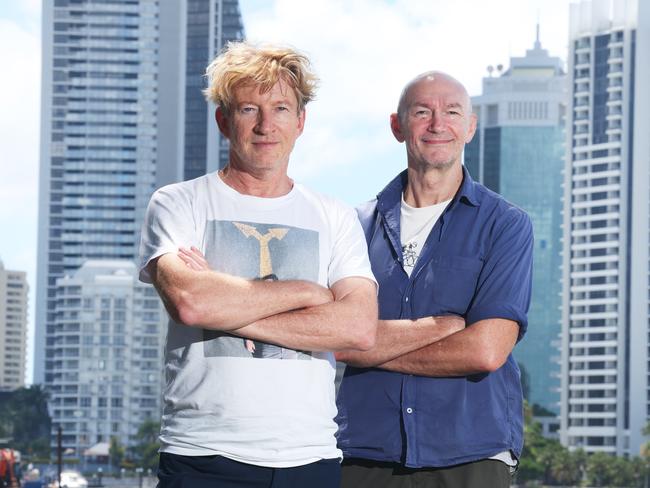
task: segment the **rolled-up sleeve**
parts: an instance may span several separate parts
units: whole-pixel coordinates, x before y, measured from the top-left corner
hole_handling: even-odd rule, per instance
[[[533,242],[532,224],[527,214],[520,209],[512,207],[496,222],[492,230],[491,244],[484,258],[484,265],[479,276],[475,295],[468,309],[466,320],[468,324],[491,318],[501,318],[516,321],[519,325],[518,341],[522,338],[527,328],[527,315],[530,303],[532,282]]]

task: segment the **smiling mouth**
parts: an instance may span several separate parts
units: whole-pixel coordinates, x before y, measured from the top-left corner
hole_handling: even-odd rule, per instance
[[[424,144],[437,145],[447,144],[453,141],[451,140],[439,140],[423,139],[422,142],[426,143]]]

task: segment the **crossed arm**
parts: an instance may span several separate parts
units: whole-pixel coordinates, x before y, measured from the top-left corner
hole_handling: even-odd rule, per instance
[[[313,350],[368,349],[374,345],[376,328],[377,312],[375,284],[364,278],[350,277],[337,281],[330,290],[312,282],[296,280],[280,281],[266,281],[250,280],[210,270],[208,264],[196,248],[189,250],[181,249],[178,255],[166,254],[152,261],[147,267],[152,280],[172,318],[182,324],[223,331],[251,339],[260,340],[296,349]]]
[[[519,327],[515,321],[497,318],[481,320],[467,327],[461,325],[462,319],[458,317],[434,317],[416,321],[411,326],[400,320],[380,321],[378,326],[376,347],[368,351],[343,351],[336,354],[337,359],[354,366],[365,367],[373,367],[408,374],[427,376],[461,376],[494,371],[503,365],[516,343]],[[415,337],[411,339],[404,339],[407,331]]]
[[[495,318],[477,319],[472,323],[459,325],[449,317],[434,317],[421,321],[404,321],[396,320],[380,321],[378,326],[376,347],[368,351],[341,351],[336,358],[354,366],[373,367],[408,374],[437,377],[442,376],[464,376],[495,371],[504,364],[516,343],[519,332],[519,324],[514,320],[497,317],[501,313],[506,313],[497,306],[492,308]],[[482,290],[479,302],[488,309],[501,299],[512,303],[514,308],[527,309],[530,298],[533,240],[532,225],[527,215],[512,206],[496,223],[477,286]]]

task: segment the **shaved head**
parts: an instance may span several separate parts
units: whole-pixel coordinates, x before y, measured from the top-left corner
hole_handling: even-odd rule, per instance
[[[471,141],[476,129],[477,117],[472,113],[470,98],[464,86],[457,79],[438,71],[430,71],[418,75],[405,86],[400,97],[397,113],[391,114],[390,120],[392,133],[399,142],[405,142],[409,168],[425,171],[446,171],[452,168],[460,175],[462,164],[462,154],[465,144]]]
[[[408,94],[412,88],[422,82],[429,82],[444,81],[457,87],[464,95],[467,111],[471,113],[472,109],[471,104],[471,100],[463,84],[453,77],[443,72],[434,70],[422,73],[418,75],[406,84],[401,93],[398,104],[397,111],[398,116],[402,122],[407,106]]]

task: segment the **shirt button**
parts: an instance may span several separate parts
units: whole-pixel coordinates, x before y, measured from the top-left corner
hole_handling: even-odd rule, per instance
[[[411,407],[408,407],[406,410],[407,413],[410,414],[414,411],[413,410]]]
[[[409,300],[409,298],[407,297],[405,297],[405,301],[408,302]]]

